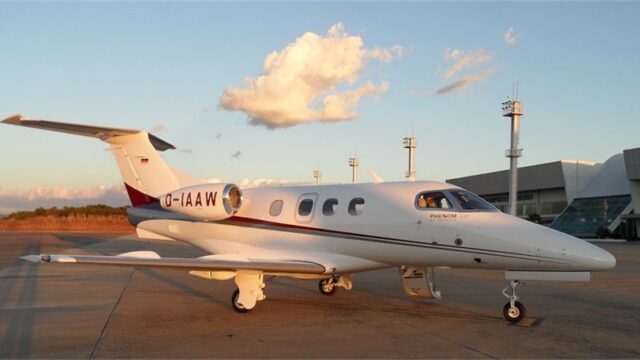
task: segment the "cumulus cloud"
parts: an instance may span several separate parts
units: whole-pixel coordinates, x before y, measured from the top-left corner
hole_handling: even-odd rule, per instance
[[[399,45],[395,45],[388,49],[382,48],[374,48],[367,51],[367,57],[378,60],[384,63],[390,63],[396,58],[401,58],[406,54],[406,49]]]
[[[521,34],[515,33],[514,28],[510,27],[503,35],[504,42],[508,45],[514,45],[518,43],[521,37]]]
[[[122,206],[130,204],[123,185],[109,186],[96,186],[78,189],[63,187],[49,187],[39,186],[29,190],[23,191],[14,191],[0,187],[0,214],[6,214],[17,211],[23,211],[32,210],[39,207],[47,207],[82,206],[92,204],[103,204],[113,206]]]
[[[255,77],[246,77],[244,86],[226,87],[219,101],[219,107],[231,111],[242,111],[248,115],[252,125],[261,125],[271,129],[292,126],[315,121],[326,122],[353,120],[357,118],[356,108],[362,98],[378,95],[385,92],[389,86],[388,82],[376,84],[370,81],[357,85],[366,63],[370,60],[388,63],[404,55],[404,48],[396,45],[388,49],[377,48],[369,49],[365,48],[361,37],[347,34],[342,24],[338,23],[332,26],[324,36],[309,32],[302,35],[279,52],[275,51],[269,54],[264,61],[262,75]]]
[[[472,84],[486,79],[496,72],[496,68],[494,65],[495,56],[483,49],[473,49],[466,51],[458,49],[445,49],[443,53],[443,61],[450,65],[444,72],[443,77],[448,83],[436,90],[434,95],[441,95],[460,90],[465,88]]]

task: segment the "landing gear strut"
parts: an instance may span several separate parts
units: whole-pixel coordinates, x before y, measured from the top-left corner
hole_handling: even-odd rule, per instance
[[[513,280],[508,282],[507,287],[502,291],[503,295],[509,299],[509,302],[506,303],[503,309],[503,314],[506,320],[513,323],[516,323],[523,319],[526,315],[526,309],[524,305],[518,301],[519,299],[515,290],[518,285],[524,285],[517,280]],[[506,292],[511,289],[511,295]]]

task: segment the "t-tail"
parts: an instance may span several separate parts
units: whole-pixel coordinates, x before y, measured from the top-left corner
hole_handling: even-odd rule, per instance
[[[174,190],[199,183],[199,182],[169,167],[158,152],[176,148],[173,145],[145,131],[132,129],[124,129],[84,125],[33,119],[27,119],[20,115],[15,115],[2,120],[2,123],[97,138],[108,143],[114,155],[132,205],[136,207],[143,207],[153,204],[158,203],[161,196]]]

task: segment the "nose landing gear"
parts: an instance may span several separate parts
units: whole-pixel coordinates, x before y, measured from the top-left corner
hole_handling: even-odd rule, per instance
[[[503,295],[509,299],[509,302],[506,303],[503,309],[503,314],[506,320],[513,323],[516,323],[522,320],[526,315],[526,309],[524,305],[518,301],[519,299],[515,290],[518,285],[522,285],[525,283],[522,283],[517,280],[512,280],[507,283],[507,287],[502,291]],[[510,288],[511,294],[506,293]]]

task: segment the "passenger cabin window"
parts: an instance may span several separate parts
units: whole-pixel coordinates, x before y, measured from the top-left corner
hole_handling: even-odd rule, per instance
[[[355,198],[350,201],[348,208],[348,211],[350,215],[360,215],[364,211],[364,207],[365,201],[363,198]]]
[[[304,199],[299,203],[298,210],[298,214],[301,216],[306,216],[310,215],[313,209],[313,203],[314,203],[312,199]]]
[[[283,207],[283,200],[274,200],[270,206],[269,211],[270,216],[275,217],[280,215],[282,211]]]
[[[334,198],[330,198],[325,201],[323,205],[322,211],[324,215],[329,216],[330,216],[334,215],[337,209],[338,205],[338,200]]]
[[[497,212],[499,210],[488,202],[476,195],[470,192],[463,190],[449,190],[449,192],[459,204],[463,210],[479,210]]]
[[[452,209],[453,207],[449,201],[446,197],[443,192],[428,192],[419,194],[416,201],[416,206],[420,209]]]

